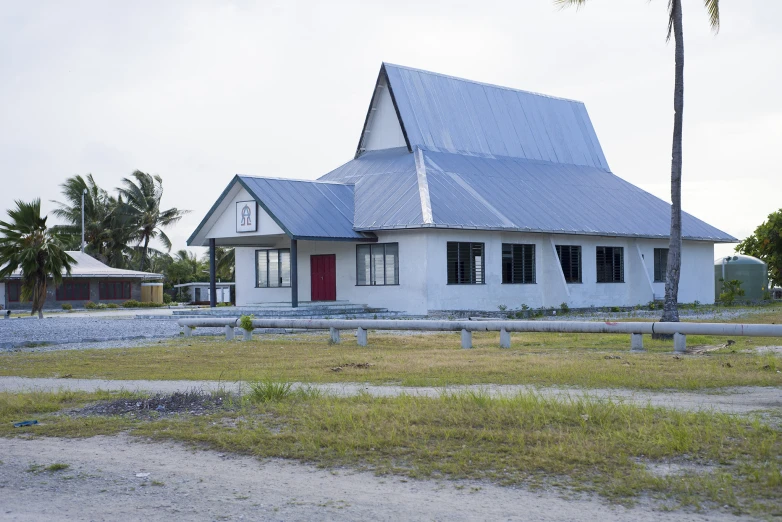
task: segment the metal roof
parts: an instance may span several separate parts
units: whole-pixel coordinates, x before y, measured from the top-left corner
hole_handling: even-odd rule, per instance
[[[114,268],[107,265],[81,251],[66,251],[75,260],[71,265],[71,271],[70,278],[102,278],[149,279],[162,279],[164,275],[154,273]],[[21,269],[16,269],[9,278],[21,278]]]
[[[419,147],[425,150],[495,157],[511,157],[587,166],[610,170],[584,105],[580,102],[497,86],[385,63],[381,69],[381,75],[385,74],[410,152]]]
[[[608,171],[593,167],[505,157],[483,157],[421,150],[426,191],[422,198],[422,178],[416,175],[415,154],[397,150],[393,153],[367,153],[326,175],[336,180],[345,175],[355,183],[355,212],[354,225],[357,230],[373,230],[429,227],[498,230],[655,238],[668,238],[670,233],[670,204],[636,187]],[[683,235],[684,239],[734,243],[735,238],[688,214],[683,212]],[[423,219],[427,198],[431,214],[430,223]]]
[[[292,238],[346,239],[361,240],[368,239],[367,235],[355,230],[353,226],[354,207],[353,186],[325,181],[312,181],[244,176],[237,176],[243,186],[278,223],[283,230]]]

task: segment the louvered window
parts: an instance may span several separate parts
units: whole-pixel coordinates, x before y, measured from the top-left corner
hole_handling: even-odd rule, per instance
[[[582,283],[581,266],[581,246],[569,245],[556,245],[556,251],[559,258],[566,283]]]
[[[285,287],[290,287],[290,272],[291,268],[290,263],[290,249],[270,249],[256,251],[256,286],[259,288],[270,287],[268,288]]]
[[[361,286],[370,286],[393,285],[399,284],[399,272],[398,243],[390,243],[386,244],[356,245],[356,262],[357,270],[356,285]]]
[[[620,283],[624,282],[623,251],[623,247],[603,247],[597,246],[596,251],[597,283]]]
[[[56,299],[59,301],[67,301],[90,300],[89,281],[64,280],[62,284],[56,289]]]
[[[6,283],[6,289],[8,296],[8,302],[19,302],[21,298],[21,283],[17,281],[13,281]]]
[[[665,282],[667,273],[667,261],[669,249],[665,248],[654,248],[654,282]]]
[[[448,284],[484,284],[484,243],[456,242],[447,242],[447,280]]]
[[[103,281],[99,283],[99,300],[108,300],[131,299],[131,283],[126,281]]]
[[[535,244],[502,244],[502,266],[503,284],[533,284],[536,282],[535,275]]]

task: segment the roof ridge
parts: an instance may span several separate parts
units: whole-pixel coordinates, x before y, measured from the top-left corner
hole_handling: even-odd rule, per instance
[[[237,177],[244,178],[260,179],[269,180],[274,180],[292,182],[297,182],[314,183],[336,185],[351,186],[355,183],[345,183],[328,180],[324,180],[316,179],[312,180],[292,178],[275,177],[254,175],[240,174],[236,174]]]
[[[427,74],[478,85],[500,89],[515,92],[548,98],[556,100],[577,103],[584,105],[584,101],[532,91],[499,85],[446,74],[426,70],[412,67],[395,64],[387,62],[382,62],[383,66],[388,66]]]

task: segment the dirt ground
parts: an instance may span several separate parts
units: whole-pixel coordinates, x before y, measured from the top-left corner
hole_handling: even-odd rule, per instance
[[[632,508],[612,506],[593,498],[565,499],[551,491],[531,492],[523,489],[460,481],[416,481],[342,469],[325,470],[281,460],[264,460],[192,449],[173,443],[152,443],[121,436],[84,439],[0,439],[0,519],[19,521],[59,520],[336,520],[453,520],[602,521],[741,520],[726,513],[708,514],[654,511],[642,504]],[[67,468],[56,471],[44,469],[54,463],[67,464]]]
[[[349,396],[364,392],[376,396],[394,396],[403,394],[426,396],[437,396],[445,392],[457,392],[461,390],[481,391],[493,395],[511,395],[516,393],[533,391],[546,396],[565,397],[586,397],[602,400],[611,400],[644,406],[648,405],[685,410],[707,410],[739,414],[745,414],[757,411],[782,411],[782,390],[774,387],[741,387],[725,388],[703,392],[691,392],[673,391],[667,392],[615,389],[545,388],[520,385],[483,385],[440,387],[412,387],[367,385],[358,383],[337,383],[333,384],[307,384],[307,386],[340,396]],[[163,394],[193,390],[213,391],[221,388],[231,392],[242,392],[243,382],[194,381],[166,381],[75,379],[0,377],[0,390],[13,392],[37,390],[44,391],[71,390],[93,391],[98,390],[113,390],[144,391]]]

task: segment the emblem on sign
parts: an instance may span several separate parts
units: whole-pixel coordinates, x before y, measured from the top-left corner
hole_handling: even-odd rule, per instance
[[[257,203],[254,201],[244,201],[236,203],[236,233],[251,232],[257,232]]]

